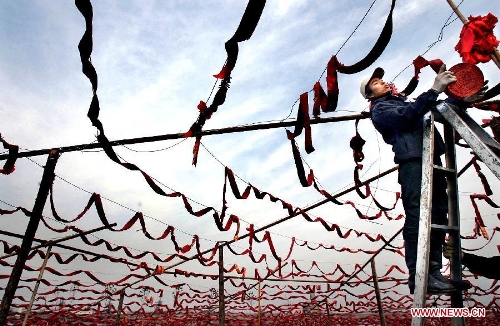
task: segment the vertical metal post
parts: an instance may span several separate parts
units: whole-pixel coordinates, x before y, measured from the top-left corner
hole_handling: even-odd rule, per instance
[[[258,326],[262,325],[261,324],[261,283],[259,279],[258,286]]]
[[[42,178],[37,196],[33,207],[31,216],[20,248],[19,249],[17,258],[3,296],[0,308],[0,326],[4,326],[6,322],[12,302],[28,256],[39,224],[50,188],[54,178],[55,167],[59,156],[59,152],[56,148],[50,151]]]
[[[462,277],[462,269],[460,255],[461,250],[460,231],[460,220],[458,196],[457,172],[455,140],[455,131],[449,123],[444,123],[444,135],[446,150],[446,166],[449,171],[453,171],[453,174],[447,174],[448,211],[448,225],[451,227],[449,235],[449,240],[453,246],[454,250],[452,257],[450,257],[450,278],[455,281],[461,281]],[[454,308],[463,308],[463,301],[462,294],[459,290],[451,294],[451,306]],[[461,317],[453,317],[451,321],[451,326],[461,326],[465,325],[465,320]]]
[[[51,252],[52,246],[48,246],[43,263],[40,269],[39,275],[33,290],[32,294],[31,299],[27,308],[22,326],[26,326],[32,307],[33,303],[36,297],[39,285],[44,273],[45,268]]]
[[[434,114],[430,112],[424,116],[423,129],[423,145],[421,195],[419,225],[417,255],[415,282],[414,303],[413,308],[424,308],[427,289],[427,282],[429,259],[431,220],[432,198],[432,188],[434,156],[434,139],[435,135],[434,128]],[[424,317],[413,317],[411,326],[424,326]]]
[[[117,310],[117,315],[115,321],[115,326],[119,326],[120,322],[120,317],[122,309],[125,293],[125,289],[121,291],[120,294],[119,302]]]
[[[225,314],[224,293],[224,279],[223,248],[225,248],[221,245],[218,249],[219,249],[219,326],[224,326],[225,324]]]
[[[328,326],[332,326],[332,324],[329,308],[328,303],[328,299],[325,299],[325,303],[328,321]]]
[[[380,320],[380,325],[382,326],[386,326],[385,318],[382,305],[380,291],[378,283],[378,279],[376,271],[375,260],[373,259],[372,258],[371,263],[372,275],[373,279],[376,297],[379,314]]]

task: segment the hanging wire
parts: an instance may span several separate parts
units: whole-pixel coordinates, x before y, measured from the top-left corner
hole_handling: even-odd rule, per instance
[[[377,1],[378,0],[374,0],[371,4],[358,24],[348,37],[340,47],[337,51],[335,55],[338,55],[343,48],[352,37],[358,29],[369,13],[374,5]],[[286,117],[279,121],[283,121],[287,119],[292,115],[294,108],[294,106],[299,102],[298,98],[292,105],[290,111]],[[325,67],[323,71],[320,75],[318,79],[319,82],[324,75],[327,69],[327,67]],[[309,93],[313,91],[313,89],[311,89],[307,92]]]
[[[335,55],[338,55],[343,48],[347,43],[353,36],[358,29],[369,13],[374,5],[377,1],[378,0],[374,0],[371,4],[358,24],[348,37],[340,47],[336,53]],[[327,69],[327,67],[326,66],[322,73],[318,79],[318,81],[321,80]]]
[[[163,151],[170,149],[179,145],[188,139],[189,138],[183,138],[183,139],[176,143],[172,145],[161,149],[149,150],[136,150],[129,147],[125,145],[120,145],[123,147],[131,151],[141,153],[151,153]]]
[[[444,34],[444,29],[458,19],[458,17],[450,21],[450,20],[453,16],[455,14],[453,10],[452,12],[443,25],[440,30],[437,40],[430,44],[427,48],[421,55],[422,56],[423,56],[433,48],[436,44],[442,41]],[[399,72],[391,81],[392,82],[393,82],[405,71],[414,64],[410,63]],[[457,8],[462,4],[465,0],[462,0],[457,6]]]

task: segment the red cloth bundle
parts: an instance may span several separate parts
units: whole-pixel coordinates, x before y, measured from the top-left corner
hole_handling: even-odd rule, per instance
[[[493,33],[493,29],[498,21],[497,17],[490,13],[485,16],[476,16],[478,17],[469,16],[467,24],[465,23],[460,34],[460,39],[455,48],[462,58],[462,61],[465,62],[474,64],[487,62],[491,59],[490,54],[493,53],[495,47],[498,46],[499,42]]]

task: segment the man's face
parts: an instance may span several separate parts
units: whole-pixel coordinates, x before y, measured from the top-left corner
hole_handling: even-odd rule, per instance
[[[368,84],[370,89],[372,93],[369,97],[370,98],[377,98],[386,94],[391,91],[389,84],[385,83],[382,79],[378,78],[373,78]]]

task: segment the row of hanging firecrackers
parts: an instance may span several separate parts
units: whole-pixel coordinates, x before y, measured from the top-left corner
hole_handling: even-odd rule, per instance
[[[241,194],[236,184],[234,176],[229,168],[226,168],[226,183],[229,179],[232,191],[236,198],[242,199],[246,199],[252,189],[258,199],[263,199],[265,195],[269,196],[272,202],[281,201],[283,208],[288,210],[289,214],[293,214],[293,209],[291,205],[272,195],[261,191],[250,185],[246,187],[245,191]],[[106,218],[100,197],[98,194],[93,194],[89,200],[87,205],[82,212],[78,214],[77,218],[70,220],[62,219],[57,213],[54,206],[53,197],[53,193],[52,190],[50,198],[53,215],[59,221],[66,223],[72,222],[82,217],[89,209],[91,205],[95,204],[99,216],[104,225],[110,225]],[[130,229],[138,220],[141,225],[143,233],[149,238],[155,240],[163,239],[170,235],[177,251],[185,252],[190,249],[185,246],[182,248],[178,248],[173,232],[173,227],[169,227],[160,237],[156,238],[153,237],[147,232],[144,219],[141,213],[137,213],[120,229],[114,231],[122,231]],[[323,223],[329,230],[334,230],[327,225]],[[199,250],[199,242],[196,241],[198,252]],[[322,219],[317,219],[314,221],[322,221]],[[225,185],[223,199],[225,197]],[[299,212],[304,216],[305,212]],[[345,235],[339,234],[339,236],[345,237]],[[60,232],[65,232],[65,230],[61,230]],[[334,227],[338,232],[338,228]],[[195,211],[190,213],[195,214]],[[360,217],[364,217],[361,214]]]
[[[222,80],[218,90],[215,95],[212,103],[209,107],[205,102],[201,101],[198,105],[199,115],[197,119],[190,128],[188,132],[185,133],[184,137],[196,137],[195,144],[193,148],[193,157],[192,164],[196,167],[201,137],[201,132],[206,120],[210,119],[213,113],[215,113],[220,105],[224,104],[231,77],[231,73],[236,64],[239,48],[237,43],[250,39],[257,26],[266,3],[266,0],[249,0],[246,8],[239,25],[233,36],[225,43],[225,47],[227,54],[226,62],[220,72],[213,77]]]
[[[266,240],[264,239],[262,240],[260,241],[262,241]],[[288,257],[286,258],[285,259],[285,260],[289,258]],[[280,258],[278,258],[276,259],[280,260]],[[159,272],[161,273],[164,271]],[[254,236],[250,237],[253,238],[253,237]],[[184,274],[184,272],[181,273]],[[313,265],[314,267],[314,262]],[[96,280],[97,282],[97,279],[95,279]],[[266,238],[265,236],[264,238]],[[276,258],[276,254],[275,257]],[[303,270],[302,272],[304,272]],[[94,245],[94,244],[93,243],[93,245]],[[271,245],[271,247],[272,247],[272,246]],[[289,255],[290,255],[290,254],[289,253]],[[42,256],[42,258],[43,258],[43,257]],[[143,267],[144,267],[144,266],[143,265]],[[157,271],[157,273],[158,273],[158,272]],[[89,276],[90,276],[90,275],[89,274]],[[100,281],[98,281],[98,282],[99,282]]]
[[[334,282],[340,282],[344,277],[348,277],[351,273],[344,271],[339,264],[332,273],[327,273],[320,270],[314,261],[309,270],[302,270],[297,266],[295,261],[292,261],[292,272],[281,277],[284,279],[289,279],[289,277],[293,277],[298,275],[305,276],[311,276],[310,271],[315,265],[326,280]],[[174,276],[178,276],[176,274],[188,276],[186,277],[194,276],[211,277],[208,275],[191,273],[175,269]],[[388,277],[395,269],[402,273],[405,273],[396,265],[391,265],[381,278]],[[55,285],[45,281],[45,285],[62,287],[71,283],[76,286],[87,287],[77,282],[70,281],[63,284]],[[76,273],[80,273],[84,272],[96,281],[99,285],[104,285],[108,284],[99,280],[88,271],[76,271]],[[68,274],[64,274],[52,268],[48,269],[55,274],[61,276],[72,276],[76,275],[75,272]],[[235,270],[239,273],[246,273],[244,268],[240,270],[235,264],[232,269],[227,272]],[[336,279],[331,279],[326,276],[333,276],[338,271],[342,272],[341,273],[340,277]],[[155,274],[160,274],[164,272],[160,266],[155,270]],[[244,286],[244,283],[238,285],[232,281],[232,284],[237,287]],[[360,284],[367,281],[357,277]],[[34,271],[37,269],[33,269],[27,266],[27,270]],[[298,273],[293,272],[293,265],[298,272]],[[269,270],[268,276],[271,275],[274,271]],[[359,269],[359,266],[354,267]],[[258,277],[257,273],[255,277]],[[121,283],[123,282],[119,281],[117,282]]]
[[[267,233],[261,241],[255,237],[252,226],[250,228],[250,249],[245,250],[243,253],[236,253],[228,244],[228,249],[236,255],[243,255],[241,254],[249,255],[254,262],[260,262],[265,259],[265,255],[262,255],[258,261],[253,258],[252,245],[253,240],[260,242],[267,241],[275,259],[279,261],[287,261],[291,255],[294,243],[296,243],[294,238],[292,241],[288,255],[284,258],[282,258],[277,255],[269,233]],[[81,239],[87,244],[94,246],[105,243],[109,251],[115,251],[122,249],[127,252],[126,248],[120,246],[115,248],[111,247],[109,243],[102,239],[95,243],[90,243],[82,233]],[[217,250],[217,246],[215,246],[211,256],[209,259],[205,258],[202,264],[206,266],[214,265],[212,260]],[[183,253],[189,251],[193,244],[187,245],[179,249]],[[156,257],[156,260],[167,262],[178,256],[174,254],[169,257],[169,258],[162,260]],[[67,259],[65,262],[59,259],[57,259],[61,264],[65,264],[77,257],[76,253],[71,259]],[[148,271],[149,267],[145,264],[130,270],[137,270],[142,268]],[[198,253],[200,253],[198,238],[195,236],[193,242],[196,241]],[[146,253],[142,253],[140,257],[136,256],[132,257],[135,259],[143,257]],[[106,258],[111,259],[107,256],[103,255],[102,258]],[[358,237],[363,234],[357,233]],[[212,262],[207,265],[206,261]],[[31,256],[31,257],[35,255],[35,251]],[[178,247],[176,243],[174,242],[175,246]],[[43,259],[43,252],[41,257]]]
[[[92,205],[94,205],[100,219],[104,226],[106,226],[112,231],[121,232],[130,229],[138,220],[142,231],[146,237],[152,240],[161,240],[167,237],[171,232],[173,241],[175,242],[173,234],[174,226],[169,226],[160,237],[156,238],[150,235],[146,228],[144,218],[142,213],[138,212],[120,229],[112,228],[106,216],[100,195],[96,193],[93,193],[84,209],[73,219],[64,219],[57,213],[54,202],[52,185],[50,191],[50,201],[52,214],[57,221],[64,223],[71,223],[83,217],[88,211]],[[198,211],[194,211],[187,199],[183,194],[179,193],[168,194],[169,197],[182,197],[186,210],[192,215],[197,216],[201,216],[212,210],[216,213],[215,209],[209,207]],[[225,227],[223,226],[221,221],[219,224],[220,228],[229,230],[233,222],[237,222],[237,228],[236,235],[239,231],[239,221],[234,217],[229,220]],[[177,252],[178,251],[182,250],[176,247]]]
[[[262,199],[266,194],[270,196],[272,202],[281,201],[284,207],[288,210],[290,214],[302,214],[308,221],[321,222],[327,229],[331,231],[335,230],[340,231],[337,226],[333,225],[331,228],[322,218],[317,218],[313,220],[304,212],[300,209],[293,209],[291,205],[269,194],[260,192],[260,191],[250,185],[246,188],[242,195],[241,195],[231,171],[227,167],[226,174],[227,172],[226,181],[229,180],[233,193],[237,199],[247,199],[251,189],[253,189],[257,198]],[[173,234],[173,227],[169,227],[159,238],[154,238],[147,232],[142,215],[140,213],[133,216],[120,231],[128,230],[139,220],[144,234],[149,238],[154,240],[163,239],[167,237],[170,234],[177,251],[184,253],[190,250],[190,249],[195,241],[198,252],[200,252],[199,241],[195,235],[191,245],[186,245],[180,248],[175,241],[175,237]],[[365,219],[374,219],[379,218],[384,210],[390,210],[394,208],[383,208],[376,202],[374,203],[382,209],[380,213],[373,217],[364,216],[355,206],[353,202],[348,201],[343,204],[349,204],[355,209],[359,217]],[[104,225],[109,225],[106,219],[99,196],[97,196],[99,204],[95,205],[99,207],[97,210]],[[478,169],[480,167],[473,161],[477,173],[484,185],[487,193],[491,193],[489,186],[484,178]],[[10,214],[22,208],[20,208],[10,211],[1,211],[0,214]],[[53,212],[57,220],[68,222],[57,215],[57,213]],[[93,201],[92,197],[84,211],[85,213]],[[340,237],[344,238],[348,236],[349,232],[345,234],[338,233]],[[53,230],[57,232],[65,232],[69,229],[67,227],[63,230]],[[325,190],[320,191],[328,198],[328,194]],[[271,244],[271,249],[276,257],[272,243]],[[396,195],[396,199],[400,198],[398,192]],[[479,224],[483,225],[485,224],[478,220]],[[252,234],[252,227],[250,227],[250,234]],[[395,219],[401,219],[400,215]],[[28,210],[25,214],[29,214]],[[480,219],[480,215],[476,216]],[[390,216],[385,215],[390,219]],[[251,238],[256,238],[252,235]],[[82,212],[78,215],[81,216]]]
[[[233,172],[226,166],[226,180],[229,181],[234,196],[238,199],[247,199],[252,189],[254,191],[256,198],[263,199],[265,195],[269,195],[271,202],[281,202],[283,208],[287,210],[290,215],[302,215],[308,222],[320,222],[329,231],[337,230],[339,233],[338,226],[334,225],[330,226],[321,218],[312,219],[305,211],[298,207],[294,209],[292,205],[266,192],[261,192],[256,188],[249,184],[245,189],[243,193],[241,193],[235,181]],[[381,211],[376,215],[371,217],[363,214],[357,209],[353,203],[348,201],[344,203],[340,202],[325,190],[320,189],[314,181],[314,176],[311,169],[311,172],[307,181],[310,180],[316,189],[320,193],[331,201],[339,205],[350,204],[356,211],[360,219],[367,219],[371,220],[379,218],[383,213],[390,219],[391,219],[385,212],[392,210],[395,206],[400,197],[400,193],[396,193],[396,199],[394,205],[388,208],[383,206],[374,198],[374,202]],[[297,165],[301,165],[301,160],[297,160]],[[401,219],[403,215],[400,215],[394,219]],[[224,207],[226,207],[225,196],[224,194]],[[345,236],[340,233],[338,235],[344,238]],[[224,192],[225,194],[226,185],[224,187]],[[295,146],[292,147],[298,151]]]
[[[312,221],[305,212],[298,208],[294,210],[292,205],[276,197],[269,193],[260,191],[249,183],[242,194],[238,188],[234,175],[230,169],[226,167],[226,175],[223,192],[223,199],[224,205],[221,219],[215,218],[218,223],[218,227],[225,229],[229,229],[233,221],[237,222],[236,238],[239,231],[239,221],[236,216],[231,215],[229,220],[225,227],[222,226],[223,218],[227,205],[225,200],[226,192],[226,182],[229,181],[233,195],[238,199],[247,199],[252,189],[256,198],[263,199],[267,195],[272,202],[280,202],[283,208],[287,210],[290,215],[297,214],[303,215],[307,220]],[[54,208],[53,192],[51,191],[50,199],[53,216],[60,222],[67,223],[75,221],[83,216],[93,204],[104,226],[110,226],[105,214],[100,195],[94,193],[89,200],[86,206],[83,210],[76,218],[69,220],[61,218]],[[139,220],[143,232],[148,238],[156,240],[165,238],[169,233],[170,228],[165,231],[163,235],[158,238],[152,237],[146,230],[144,219],[141,213],[137,213],[120,229],[111,229],[115,231],[123,231],[129,229]],[[193,215],[198,216],[205,214],[207,209],[213,210],[213,208],[208,208],[197,212],[193,211],[186,198],[181,194],[175,193],[171,195],[182,197],[187,210]],[[360,218],[365,219],[374,219],[380,217],[380,213],[373,217],[368,217],[360,213],[351,201],[343,204],[348,204],[354,207]],[[318,188],[315,183],[315,187],[326,197],[339,204],[341,204],[327,192]],[[332,229],[320,218],[313,220],[317,222],[322,222],[329,231],[337,228],[335,227]],[[386,208],[375,202],[380,209],[385,212],[393,208]],[[8,214],[13,212],[4,211],[0,211],[3,214]],[[214,218],[219,215],[214,211]],[[396,203],[398,198],[398,194],[396,194]]]
[[[92,86],[93,95],[88,114],[88,116],[94,126],[98,129],[99,133],[96,138],[102,146],[104,151],[111,160],[129,170],[138,171],[142,174],[145,180],[153,191],[162,196],[169,197],[182,197],[186,208],[192,215],[201,216],[211,211],[214,211],[214,219],[220,231],[227,231],[233,222],[237,222],[239,230],[239,221],[231,217],[226,226],[223,226],[216,211],[210,207],[194,212],[188,202],[186,197],[180,193],[174,193],[168,194],[159,187],[150,176],[134,164],[121,161],[105,135],[103,126],[99,118],[99,114],[100,108],[97,93],[98,83],[98,79],[96,71],[91,61],[91,57],[93,46],[93,41],[92,37],[93,29],[93,8],[90,0],[75,0],[75,4],[84,17],[86,24],[86,29],[78,45],[82,66],[82,71],[90,81]],[[103,220],[103,212],[99,211],[99,205],[95,205],[102,222],[106,225],[107,221]],[[237,36],[246,35],[247,29],[243,27]],[[231,53],[235,52],[230,42]],[[249,1],[253,3],[256,1]],[[101,198],[94,198],[98,200]],[[218,98],[223,96],[222,94]]]
[[[335,307],[340,304],[338,300],[342,299],[341,301],[346,303],[336,308],[340,309],[344,309],[344,306],[354,306],[352,302],[347,301],[347,293],[338,293],[333,299],[330,306]],[[384,304],[390,307],[398,308],[392,304],[396,302],[403,304],[411,303],[411,297],[406,296],[398,300],[390,298],[384,299]],[[310,286],[303,286],[295,287],[287,286],[282,289],[287,287],[294,291],[297,291],[298,296],[309,293],[311,290]],[[359,299],[363,298],[367,300],[366,302],[374,302],[370,298],[370,294],[373,293],[373,290],[365,294],[359,295],[358,296]],[[280,292],[271,294],[266,299],[272,300],[278,296],[278,297],[282,294],[287,292],[285,291]],[[183,296],[192,297],[185,291],[179,291],[179,296]],[[370,307],[370,303],[361,303],[360,307],[364,307],[366,308]],[[197,293],[201,293],[201,291],[197,291],[189,286],[190,290]],[[46,305],[48,312],[52,312],[49,305]],[[275,307],[274,311],[282,311],[279,307]],[[488,294],[495,294],[494,290],[492,291],[487,291]],[[130,304],[139,304],[135,300]],[[130,312],[134,312],[130,309],[126,309]],[[315,290],[321,291],[321,289],[316,288]],[[272,286],[264,285],[264,287],[270,287]],[[329,286],[326,292],[330,291]],[[473,300],[474,302],[473,306],[477,301]],[[168,309],[168,306],[162,306]],[[238,309],[238,307],[233,307],[234,309]],[[203,291],[203,293],[207,293],[207,291]],[[484,294],[484,289],[481,293]],[[398,306],[399,308],[402,306]]]

